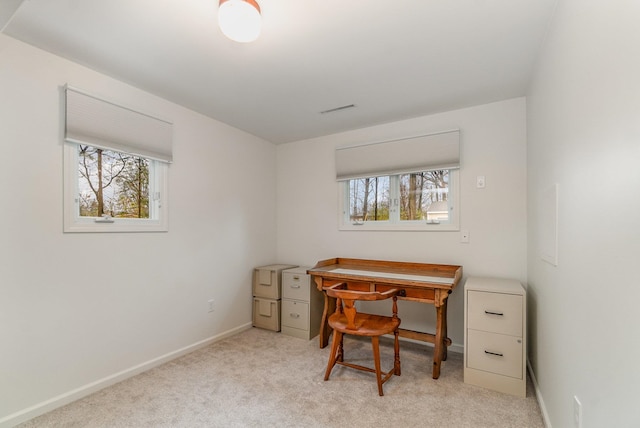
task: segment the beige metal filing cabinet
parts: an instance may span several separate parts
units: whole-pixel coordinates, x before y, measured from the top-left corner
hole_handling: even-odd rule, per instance
[[[276,331],[280,331],[280,317],[281,295],[282,271],[297,266],[282,264],[275,264],[255,268],[253,276],[253,326]]]
[[[324,307],[324,296],[317,288],[307,273],[308,267],[297,267],[299,268],[288,269],[282,272],[282,302],[281,329],[282,333],[292,336],[309,340],[318,335],[319,331],[321,318]]]
[[[525,397],[526,393],[526,293],[520,282],[514,280],[490,278],[470,277],[465,284],[464,312],[465,316],[465,349],[464,382],[505,393]]]

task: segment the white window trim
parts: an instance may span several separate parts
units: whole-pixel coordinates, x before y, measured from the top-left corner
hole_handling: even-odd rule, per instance
[[[168,163],[160,161],[151,160],[154,164],[153,171],[149,179],[150,192],[150,219],[110,218],[105,222],[95,217],[83,217],[79,216],[78,181],[78,145],[74,143],[64,142],[64,215],[64,232],[168,232]]]
[[[369,221],[355,224],[350,221],[348,212],[349,208],[349,194],[347,190],[348,181],[338,181],[338,217],[339,230],[344,231],[460,231],[460,169],[449,169],[449,188],[451,189],[449,202],[450,208],[450,221],[446,223],[428,223],[423,220],[392,222],[394,221]],[[394,195],[390,195],[392,199],[398,197]]]

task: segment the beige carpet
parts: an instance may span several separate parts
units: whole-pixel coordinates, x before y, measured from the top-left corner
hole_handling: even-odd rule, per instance
[[[385,397],[378,397],[374,375],[337,366],[327,382],[322,381],[328,357],[328,348],[319,349],[317,339],[306,341],[270,331],[253,328],[235,336],[206,347],[25,423],[21,427],[331,427],[545,427],[530,380],[526,399],[511,396],[464,384],[462,355],[450,352],[438,380],[431,379],[432,348],[407,342],[401,342],[402,376],[392,377],[384,386]],[[362,363],[371,358],[370,342],[357,339],[345,339],[345,354],[347,359],[357,358]],[[390,341],[385,340],[382,347],[383,369],[392,365],[393,352]]]

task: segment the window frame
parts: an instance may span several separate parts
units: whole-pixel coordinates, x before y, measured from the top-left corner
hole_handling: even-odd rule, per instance
[[[79,204],[78,143],[66,141],[64,145],[64,157],[63,161],[64,177],[63,205],[64,211],[64,233],[86,232],[90,233],[101,232],[168,232],[168,163],[149,158],[145,156],[135,155],[149,160],[150,164],[149,179],[149,219],[120,218],[110,217],[104,220],[97,217],[80,216]],[[127,152],[117,151],[121,153]]]
[[[460,231],[460,168],[440,168],[449,171],[449,221],[445,223],[429,223],[424,220],[400,220],[399,205],[392,201],[399,199],[400,180],[399,176],[407,173],[384,175],[389,177],[389,189],[391,205],[389,212],[390,219],[381,221],[367,221],[360,223],[350,221],[349,207],[350,207],[349,180],[342,180],[337,182],[338,188],[338,217],[339,230],[344,231]]]

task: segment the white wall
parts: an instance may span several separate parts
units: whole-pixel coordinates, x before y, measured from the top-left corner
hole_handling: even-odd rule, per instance
[[[528,98],[528,163],[529,245],[528,258],[531,340],[530,358],[543,398],[549,421],[555,427],[574,427],[572,396],[577,395],[583,406],[584,427],[640,427],[638,400],[640,396],[640,345],[638,330],[638,306],[640,291],[635,276],[640,258],[640,46],[640,2],[629,0],[604,1],[560,0]],[[558,224],[558,267],[541,261],[539,248],[545,207],[541,205],[544,193],[554,182],[559,185]]]
[[[19,42],[0,34],[0,143],[4,154],[0,177],[0,424],[15,422],[90,389],[91,385],[172,352],[251,324],[251,267],[273,262],[276,256],[275,151],[274,145],[65,60]],[[174,162],[170,167],[170,214],[169,233],[95,234],[62,234],[62,160],[60,87],[66,83],[174,121]],[[207,299],[216,298],[216,312],[207,312]]]
[[[485,105],[282,145],[277,146],[277,185],[278,261],[312,266],[319,260],[335,257],[347,257],[463,265],[464,276],[476,275],[506,277],[526,281],[526,153],[525,100],[521,98]],[[461,129],[461,227],[470,231],[470,244],[460,243],[460,232],[374,232],[338,230],[338,185],[335,179],[334,147],[365,142],[382,141],[446,130]],[[415,302],[401,302],[400,311],[404,327],[421,331],[434,332],[435,310]],[[449,305],[449,333],[457,350],[461,351],[463,342],[463,295],[461,286],[451,295]],[[475,185],[477,175],[486,175],[486,189],[477,189]]]

